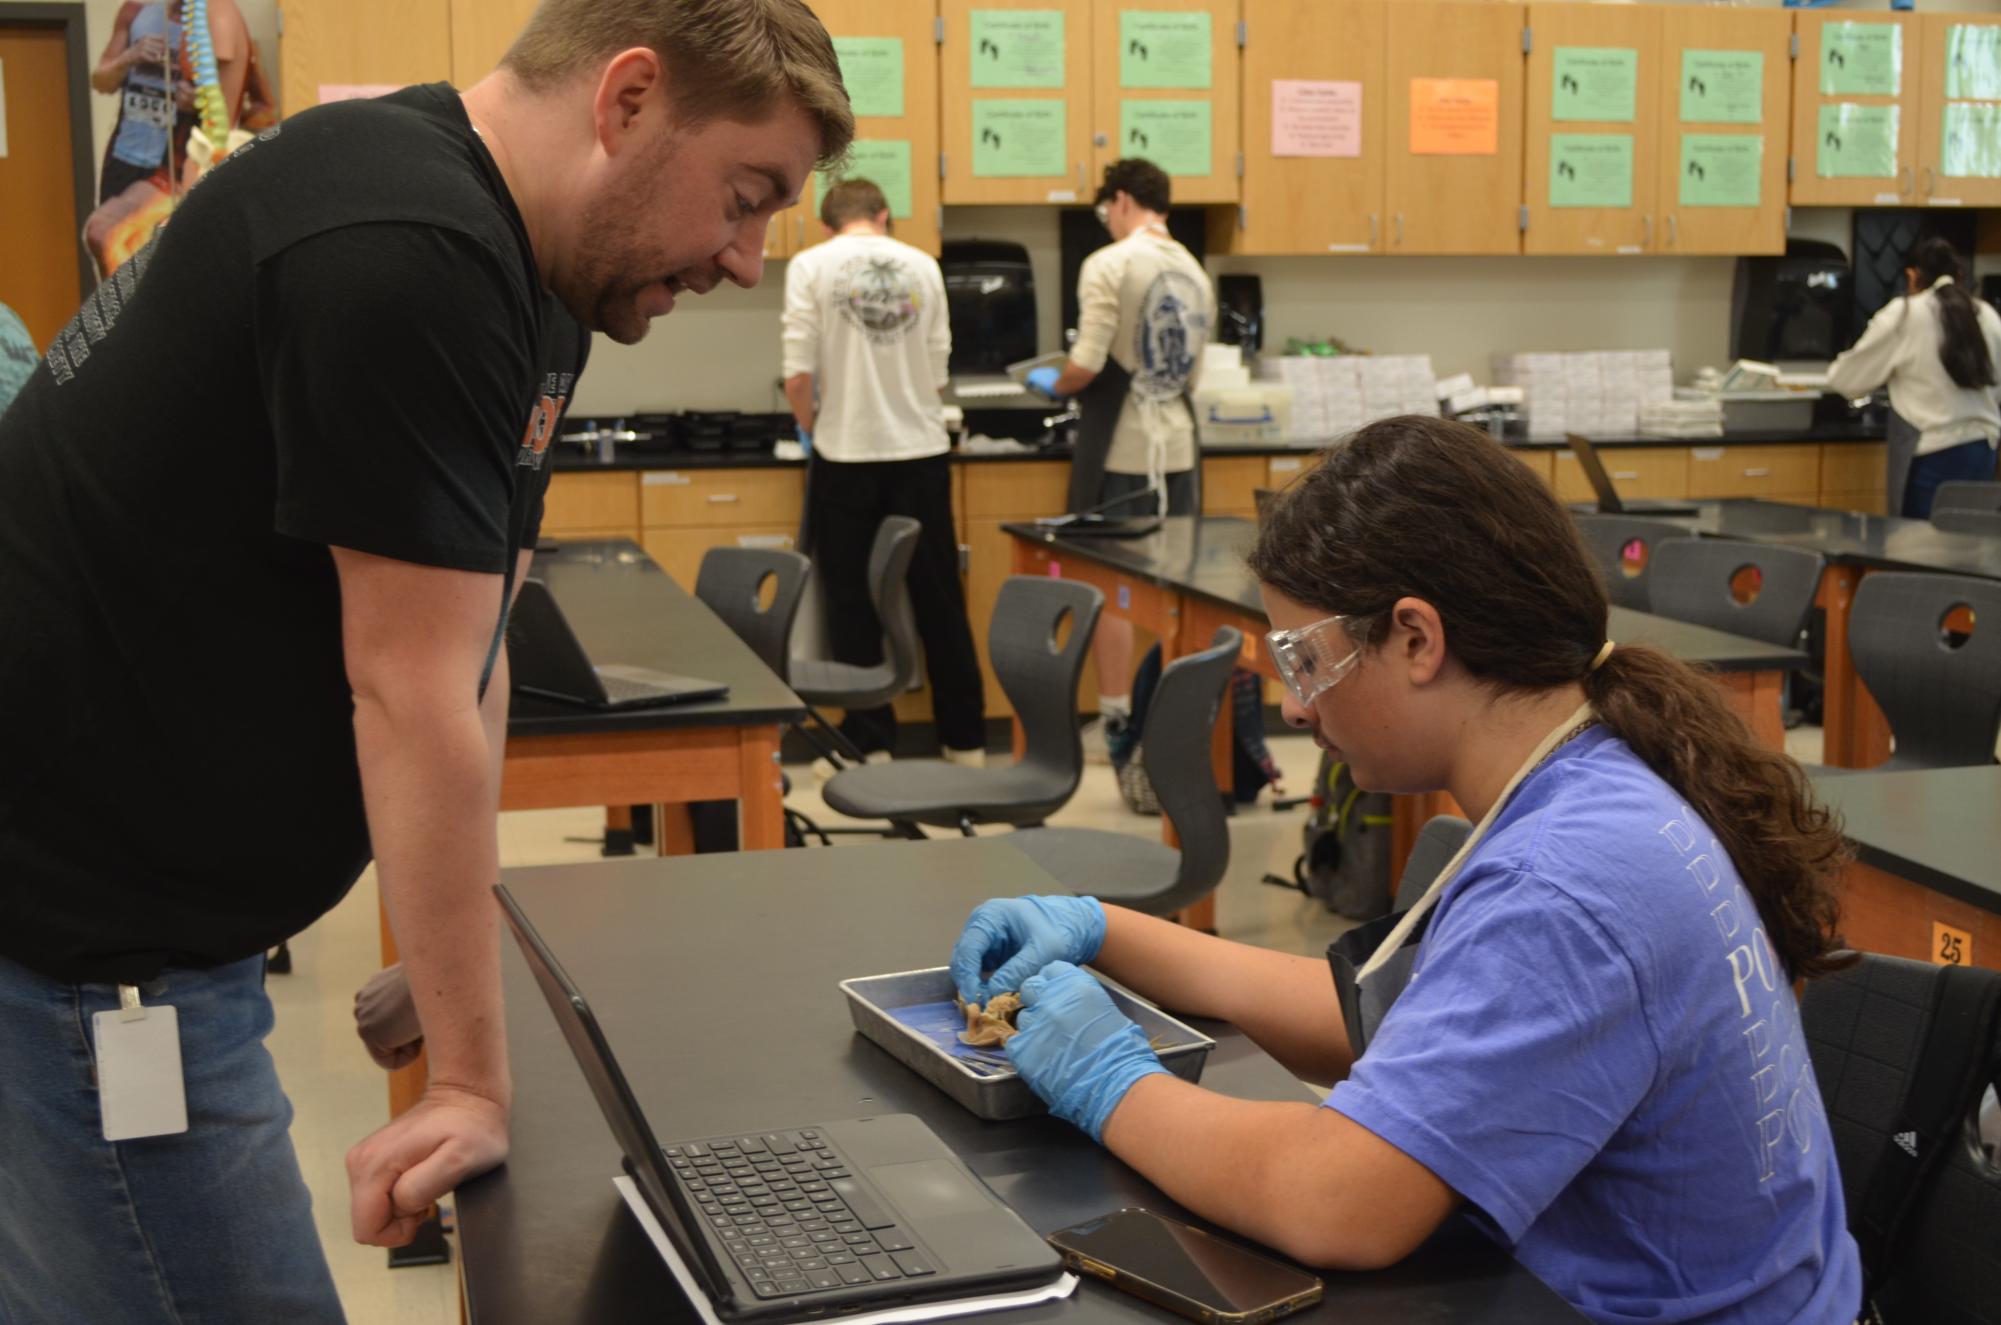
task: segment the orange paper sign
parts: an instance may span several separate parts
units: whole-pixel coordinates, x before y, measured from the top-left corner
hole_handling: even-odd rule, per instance
[[[1422,155],[1492,156],[1498,154],[1499,90],[1498,80],[1476,79],[1415,78],[1411,80],[1410,152]]]
[[[1934,920],[1932,927],[1933,936],[1932,960],[1935,965],[1970,965],[1972,961],[1972,935],[1968,932]]]

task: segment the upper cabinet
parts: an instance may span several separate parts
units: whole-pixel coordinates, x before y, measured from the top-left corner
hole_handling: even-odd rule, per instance
[[[1917,155],[1921,26],[1915,15],[1837,10],[1794,14],[1798,53],[1793,74],[1791,201],[1795,204],[1892,206],[1915,205],[1915,167]]]
[[[1385,248],[1393,254],[1513,254],[1521,250],[1518,210],[1522,187],[1524,66],[1521,50],[1524,8],[1515,4],[1390,0],[1387,23]]]
[[[1527,225],[1523,248],[1527,253],[1599,254],[1642,253],[1654,248],[1661,111],[1662,12],[1656,8],[1538,3],[1527,7],[1532,36],[1527,72],[1523,187]]]
[[[1126,156],[1146,157],[1169,173],[1176,206],[1238,201],[1239,101],[1238,5],[1235,0],[1093,0],[1091,36],[1092,152],[1086,201],[1094,194],[1104,166]],[[1311,7],[1325,24],[1325,7]]]
[[[452,80],[461,90],[473,85],[493,70],[535,10],[538,0],[451,0]]]
[[[943,29],[939,50],[944,203],[1074,203],[1092,198],[1092,40],[1094,12],[1091,0],[938,0]]]
[[[1926,14],[1919,21],[1921,51],[1917,62],[1921,73],[1917,132],[1918,154],[1917,203],[1930,206],[2001,206],[2001,14]]]
[[[1308,6],[1288,0],[1244,0],[1242,207],[1212,213],[1213,239],[1220,250],[1246,254],[1296,254],[1382,251],[1385,108],[1382,75],[1386,9],[1381,0],[1339,0]]]
[[[894,236],[935,256],[939,252],[938,57],[934,34],[935,0],[815,0],[814,10],[833,37],[857,123],[856,142],[842,174],[870,179],[882,188],[890,204]],[[774,231],[789,227],[789,251],[796,252],[826,238],[818,217],[822,177],[816,174],[794,210],[773,220]]]
[[[1784,253],[1791,21],[1784,11],[1691,6],[1664,9],[1659,114],[1661,133],[1657,201],[1664,222],[1655,229],[1656,251],[1668,254],[1779,254]]]
[[[281,6],[279,50],[281,109],[288,115],[348,94],[344,89],[392,87],[453,79],[452,22],[448,0],[346,0],[334,5],[321,0],[294,0]]]

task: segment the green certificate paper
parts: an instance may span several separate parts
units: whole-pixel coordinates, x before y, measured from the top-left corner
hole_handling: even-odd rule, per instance
[[[1823,178],[1890,178],[1896,176],[1899,107],[1835,102],[1819,107],[1816,152],[1816,174]]]
[[[1631,48],[1557,47],[1554,53],[1552,118],[1558,121],[1634,122],[1637,98],[1637,51]]]
[[[1067,174],[1065,101],[1057,99],[975,99],[972,103],[972,175],[987,178],[1063,176]]]
[[[1682,53],[1679,120],[1687,123],[1757,124],[1762,122],[1763,52],[1754,51],[1685,49]]]
[[[884,192],[893,219],[908,219],[912,214],[911,143],[907,140],[857,140],[852,144],[849,156],[837,174],[822,172],[819,178],[822,190],[843,179],[861,178],[876,184]]]
[[[1831,22],[1823,25],[1821,38],[1820,91],[1828,95],[1898,95],[1900,91],[1902,27],[1894,23],[1870,22]]]
[[[1126,88],[1206,90],[1212,88],[1212,18],[1208,12],[1157,12],[1124,10],[1120,12],[1119,54],[1120,86]]]
[[[833,42],[853,112],[857,116],[898,117],[904,114],[904,77],[903,44],[900,38],[834,37]]]
[[[1214,172],[1212,152],[1212,106],[1207,100],[1126,100],[1121,101],[1120,156],[1141,156],[1151,161],[1173,177],[1206,177]]]
[[[2001,100],[2001,25],[1954,24],[1947,28],[1945,80],[1945,97],[1952,99]]]
[[[1551,135],[1549,202],[1550,207],[1579,208],[1628,207],[1632,205],[1634,168],[1633,137],[1628,134],[1579,134],[1557,133]]]
[[[972,10],[968,46],[972,88],[1059,88],[1064,85],[1065,65],[1064,11],[1060,10]]]
[[[1944,107],[1943,144],[1939,174],[1959,178],[2001,178],[2001,103],[1951,102]]]
[[[1679,175],[1679,204],[1684,207],[1757,207],[1760,201],[1764,138],[1757,134],[1726,134],[1682,133]]]

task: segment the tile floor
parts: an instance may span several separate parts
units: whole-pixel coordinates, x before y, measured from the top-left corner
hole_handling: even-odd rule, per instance
[[[277,1017],[269,1045],[295,1109],[294,1139],[314,1202],[321,1233],[349,1318],[358,1325],[451,1325],[459,1319],[456,1277],[451,1266],[387,1270],[383,1251],[354,1244],[349,1230],[344,1158],[347,1147],[386,1120],[386,1085],[352,1034],[351,995],[379,965],[377,891],[372,871],[334,911],[292,942],[294,972],[268,982]],[[1274,814],[1267,798],[1231,820],[1232,864],[1218,897],[1218,931],[1230,938],[1296,952],[1319,953],[1348,924],[1310,899],[1260,882],[1267,871],[1289,876],[1298,848],[1303,809]],[[602,813],[587,809],[509,814],[501,819],[501,858],[504,866],[597,860]],[[1091,767],[1078,794],[1053,822],[1156,835],[1159,821],[1139,818],[1124,810],[1108,768]],[[1318,754],[1304,737],[1283,737],[1271,741],[1291,793],[1304,794],[1311,781]],[[821,803],[808,772],[791,768],[794,805],[830,825],[840,819]],[[1788,750],[1797,758],[1814,761],[1820,754],[1819,729],[1803,728],[1788,734]]]

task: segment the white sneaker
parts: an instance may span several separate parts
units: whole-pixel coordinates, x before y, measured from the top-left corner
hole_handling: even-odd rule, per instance
[[[851,761],[837,768],[831,760],[823,756],[814,760],[811,766],[811,772],[816,785],[823,785],[845,768],[854,766]],[[865,764],[880,764],[890,762],[893,757],[891,752],[884,750],[868,752],[864,759]]]
[[[942,756],[948,762],[961,766],[973,768],[985,768],[987,764],[987,751],[982,747],[959,749],[942,747]]]

